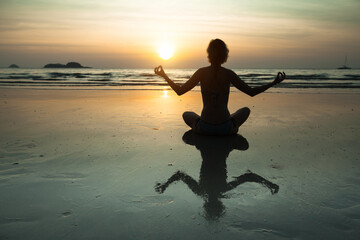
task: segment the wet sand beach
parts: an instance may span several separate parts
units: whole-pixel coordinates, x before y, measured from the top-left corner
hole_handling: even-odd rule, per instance
[[[189,110],[200,113],[202,105],[200,92],[190,92],[180,98],[170,91],[116,90],[56,90],[8,89],[2,88],[0,94],[0,239],[249,239],[357,239],[360,234],[360,156],[359,152],[360,134],[360,93],[314,93],[305,91],[300,93],[265,93],[253,98],[238,92],[230,93],[229,108],[231,112],[245,106],[251,109],[250,118],[240,129],[238,136],[215,138],[204,137],[192,134],[182,120],[182,113]]]

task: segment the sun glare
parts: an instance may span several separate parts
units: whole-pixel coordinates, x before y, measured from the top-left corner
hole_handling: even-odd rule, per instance
[[[157,51],[159,55],[162,59],[166,60],[170,59],[173,55],[174,52],[173,47],[168,44],[163,44],[159,46],[158,51]]]
[[[163,90],[163,96],[161,97],[166,98],[168,97],[168,91],[167,90]]]

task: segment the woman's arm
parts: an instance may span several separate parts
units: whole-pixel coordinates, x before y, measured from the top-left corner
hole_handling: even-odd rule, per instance
[[[240,176],[236,177],[235,176],[235,180],[228,183],[226,191],[229,191],[237,187],[237,186],[246,182],[254,182],[259,183],[265,186],[270,189],[271,193],[274,194],[278,192],[279,191],[279,187],[278,185],[271,182],[256,174],[251,172],[252,171],[248,171],[248,172]]]
[[[155,186],[155,191],[159,193],[163,193],[171,183],[176,182],[181,180],[182,181],[186,184],[187,184],[190,189],[196,194],[200,196],[202,195],[202,192],[200,187],[197,181],[195,180],[190,176],[185,173],[178,171],[172,175],[168,180],[168,181],[162,184],[158,183]]]
[[[200,80],[199,76],[198,71],[194,73],[194,75],[186,82],[182,85],[180,86],[178,85],[169,78],[164,71],[161,65],[154,69],[155,74],[160,76],[164,78],[172,89],[176,92],[179,96],[189,91],[193,88],[198,84]]]
[[[243,92],[252,97],[257,95],[258,94],[263,92],[277,84],[281,82],[286,78],[286,74],[284,73],[278,72],[277,76],[276,77],[273,82],[270,83],[262,86],[256,87],[251,87],[238,77],[238,75],[234,73],[232,78],[231,79],[231,83],[238,89]]]

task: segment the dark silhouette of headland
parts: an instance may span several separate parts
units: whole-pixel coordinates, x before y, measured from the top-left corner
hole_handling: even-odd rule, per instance
[[[8,68],[19,68],[19,66],[15,64],[11,64]]]
[[[80,64],[81,63],[73,62],[68,62],[66,65],[58,63],[53,64],[55,63],[46,64],[43,68],[92,68],[90,67],[85,67]]]

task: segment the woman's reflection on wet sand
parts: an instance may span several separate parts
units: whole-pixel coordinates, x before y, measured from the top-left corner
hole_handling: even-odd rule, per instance
[[[246,139],[240,135],[217,137],[202,136],[194,133],[190,130],[185,133],[182,138],[185,143],[196,147],[201,153],[202,159],[203,159],[200,171],[200,177],[198,182],[184,172],[178,171],[173,174],[165,183],[156,183],[155,190],[159,193],[163,193],[167,188],[171,184],[178,181],[182,181],[197,195],[204,199],[204,208],[205,218],[209,220],[216,220],[225,214],[225,207],[220,199],[227,197],[225,193],[246,182],[256,182],[268,187],[272,194],[278,193],[279,186],[271,182],[256,174],[249,171],[237,177],[235,177],[233,181],[227,183],[227,177],[226,160],[230,152],[235,149],[237,150],[244,151],[248,149],[249,145]]]

